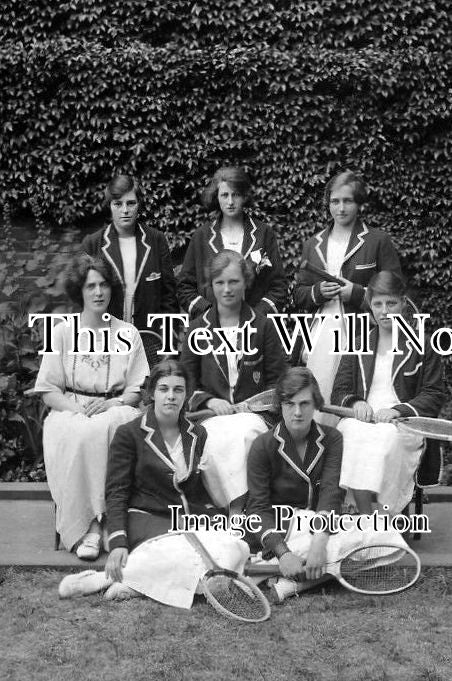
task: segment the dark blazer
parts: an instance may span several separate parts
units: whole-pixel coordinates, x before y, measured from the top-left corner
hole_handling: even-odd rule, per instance
[[[355,226],[349,242],[340,274],[354,284],[350,300],[343,305],[346,313],[361,311],[365,294],[365,288],[373,275],[382,270],[389,270],[401,275],[401,270],[398,255],[388,234],[376,229],[368,228],[360,220]],[[321,276],[302,270],[297,276],[297,282],[294,289],[293,296],[294,302],[298,309],[307,312],[316,312],[326,301],[320,291]],[[306,260],[312,264],[325,270],[327,269],[327,245],[331,228],[327,228],[312,237],[304,244],[302,254],[302,261]]]
[[[302,509],[340,513],[344,492],[339,486],[339,482],[342,457],[342,436],[336,429],[318,424],[313,420],[309,434],[304,461],[301,461],[292,438],[283,422],[278,423],[273,430],[258,436],[252,445],[248,456],[247,471],[249,495],[246,507],[247,515],[257,514],[261,520],[262,530],[246,538],[255,549],[263,548],[279,556],[287,549],[283,540],[284,536],[274,531],[275,525],[275,513],[272,505],[285,505]]]
[[[176,293],[176,284],[169,249],[164,235],[154,228],[137,225],[135,231],[137,250],[135,288],[133,311],[133,324],[141,330],[147,329],[147,314],[152,313],[176,313],[179,309]],[[114,287],[109,308],[109,312],[120,319],[124,319],[124,299],[125,285],[123,273],[123,265],[119,245],[118,233],[112,224],[107,227],[85,237],[82,242],[82,249],[90,255],[103,257],[112,267],[119,281],[119,285]]]
[[[133,508],[168,518],[164,531],[169,529],[170,512],[169,505],[182,505],[182,513],[211,513],[213,505],[202,482],[199,466],[206,438],[206,433],[203,427],[189,421],[183,416],[180,420],[180,426],[184,455],[188,470],[188,478],[177,484],[175,477],[175,466],[169,456],[157,423],[154,410],[150,406],[145,414],[125,424],[119,426],[110,445],[106,481],[106,506],[109,537],[109,548],[128,547],[128,509]]]
[[[241,402],[258,393],[273,387],[285,368],[286,364],[281,345],[272,322],[262,315],[256,312],[247,304],[243,302],[239,322],[240,328],[247,324],[257,331],[251,335],[251,350],[258,350],[255,354],[243,355],[238,368],[238,379],[233,392],[233,403]],[[220,326],[215,305],[193,321],[190,325],[182,347],[181,361],[190,375],[191,396],[189,402],[189,410],[197,410],[209,399],[215,397],[231,401],[226,355],[211,353],[204,355],[195,354],[191,351],[187,343],[188,336],[193,329],[204,328],[212,330]],[[220,338],[214,334],[211,344],[215,350],[222,344]],[[205,345],[200,343],[201,348]]]
[[[246,293],[246,302],[262,314],[281,312],[286,300],[287,292],[287,283],[275,235],[271,227],[245,214],[244,234],[242,252],[243,257],[252,262],[251,254],[259,251],[261,257],[266,254],[271,263],[271,267],[265,265],[256,276],[251,286]],[[191,238],[181,271],[178,278],[178,292],[181,305],[193,318],[200,314],[213,304],[214,298],[209,281],[208,269],[214,256],[224,250],[220,229],[220,215],[215,220],[207,223],[196,230]]]
[[[425,354],[421,355],[408,344],[405,338],[401,339],[399,346],[403,354],[393,356],[391,383],[399,403],[387,406],[398,411],[401,417],[418,416],[437,417],[445,400],[445,389],[440,358],[432,349],[427,335],[425,341]],[[341,359],[332,390],[331,403],[351,407],[358,400],[367,400],[374,373],[379,333],[377,326],[370,331],[370,355],[344,355]],[[422,462],[418,477],[419,483],[425,485],[437,483],[440,465],[439,448],[439,441],[427,440],[427,450]]]

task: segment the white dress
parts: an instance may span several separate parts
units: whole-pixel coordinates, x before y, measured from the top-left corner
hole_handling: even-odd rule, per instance
[[[44,459],[48,483],[56,508],[56,528],[65,547],[69,550],[78,542],[87,531],[92,520],[100,517],[105,511],[104,493],[108,447],[118,426],[131,420],[141,413],[138,409],[126,405],[111,408],[105,412],[88,417],[81,413],[52,410],[44,422],[43,437]],[[106,391],[122,390],[123,394],[138,393],[149,371],[140,335],[134,326],[112,317],[111,322],[112,337],[119,328],[129,328],[132,349],[129,355],[68,355],[72,345],[72,329],[62,322],[54,330],[54,347],[60,354],[44,355],[35,385],[35,392],[59,392],[83,406],[91,397],[66,391],[69,386],[77,390],[102,393]]]
[[[393,424],[385,423],[372,424],[353,419],[345,419],[340,421],[337,427],[343,434],[344,442],[340,486],[347,489],[368,490],[375,493],[380,504],[388,507],[387,511],[391,516],[401,512],[410,501],[414,490],[414,477],[424,449],[424,441],[422,437],[415,434],[399,431]],[[391,353],[377,354],[373,378],[367,401],[374,411],[396,404],[400,401],[392,388],[391,373],[393,358]]]
[[[341,329],[343,339],[345,330],[344,321],[344,310],[340,297],[328,301],[318,310],[318,314],[324,314],[328,315],[323,324],[317,340],[311,353],[306,355],[306,365],[312,372],[317,380],[322,395],[326,403],[330,404],[331,391],[340,361],[341,354],[331,354],[335,329]],[[327,272],[335,276],[340,276],[341,269],[349,241],[335,242],[330,235],[327,246]],[[332,426],[336,426],[339,417],[319,412],[315,412],[315,420],[319,423]],[[315,328],[316,322],[313,323],[313,334]]]

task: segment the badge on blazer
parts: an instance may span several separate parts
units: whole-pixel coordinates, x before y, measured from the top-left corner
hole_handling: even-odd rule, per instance
[[[254,382],[257,384],[259,384],[260,379],[261,375],[261,372],[257,371],[256,371],[252,374]]]

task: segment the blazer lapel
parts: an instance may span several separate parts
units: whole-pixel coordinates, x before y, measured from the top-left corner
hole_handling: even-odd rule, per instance
[[[281,422],[274,428],[273,435],[278,443],[278,453],[300,477],[308,486],[308,507],[311,506],[313,491],[311,481],[299,456],[294,443],[283,422]]]
[[[242,247],[242,254],[245,259],[249,257],[250,253],[255,250],[257,226],[250,216],[245,216],[244,227],[244,233]]]
[[[362,246],[364,244],[365,238],[369,231],[365,224],[359,220],[356,224],[351,236],[344,259],[343,264],[349,260]]]
[[[147,236],[146,232],[139,224],[136,228],[136,245],[137,249],[136,264],[135,288],[139,281],[145,266],[151,250],[151,247],[146,238]]]
[[[187,478],[190,476],[194,469],[195,455],[198,436],[196,433],[196,427],[194,422],[190,421],[183,415],[180,420],[180,426],[184,457],[187,468]]]
[[[150,448],[171,470],[174,474],[176,468],[168,453],[156,420],[155,414],[151,406],[149,407],[146,413],[143,415],[140,426],[146,433],[144,440]]]
[[[105,258],[109,263],[118,277],[122,285],[125,285],[123,273],[122,260],[119,247],[118,235],[116,230],[113,225],[109,225],[106,229],[103,235],[103,244],[101,248],[103,254]]]
[[[407,343],[407,340],[404,336],[400,345],[403,352],[401,355],[395,354],[393,356],[392,370],[392,374],[391,379],[394,390],[397,393],[395,389],[395,384],[396,380],[400,373],[400,372],[407,362],[409,362],[412,356],[414,351],[412,345]]]
[[[369,334],[369,344],[370,354],[358,354],[358,361],[363,392],[364,399],[367,399],[373,377],[375,366],[378,341],[378,327],[374,327]]]
[[[223,250],[223,243],[219,227],[220,225],[220,219],[218,215],[210,226],[210,231],[208,243],[210,247],[214,254],[218,254],[219,252]]]
[[[211,354],[228,388],[229,388],[229,376],[226,356],[223,354],[217,354],[213,351]],[[203,316],[203,319],[205,323],[205,327],[212,331],[212,329],[219,327],[218,315],[217,312],[216,305],[214,305],[206,311]],[[213,334],[212,343],[213,349],[216,350],[219,346],[221,342],[217,334]]]
[[[325,229],[314,237],[316,241],[315,250],[323,268],[327,271],[327,242],[330,229]]]

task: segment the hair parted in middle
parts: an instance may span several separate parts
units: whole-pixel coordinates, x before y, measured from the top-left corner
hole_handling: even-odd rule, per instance
[[[226,267],[227,267],[231,264],[237,264],[241,270],[245,283],[245,288],[249,288],[253,282],[254,274],[251,264],[245,259],[241,253],[228,249],[224,249],[214,257],[210,263],[208,271],[208,278],[211,285],[213,280],[220,276]]]
[[[310,388],[315,408],[320,410],[324,403],[324,399],[321,393],[317,380],[311,371],[305,367],[289,367],[278,381],[275,387],[274,408],[281,415],[281,405],[294,397],[297,393],[306,388]]]
[[[249,206],[252,198],[251,193],[251,182],[247,174],[241,167],[233,166],[225,166],[216,171],[208,185],[201,193],[201,200],[204,207],[209,211],[220,211],[220,206],[218,200],[218,189],[220,182],[225,182],[235,191],[240,195],[245,198],[244,206]]]
[[[368,196],[365,183],[361,176],[353,171],[345,170],[345,171],[338,173],[329,180],[325,187],[324,194],[324,206],[329,216],[329,205],[332,192],[346,185],[350,186],[352,189],[354,201],[360,206],[366,203]]]
[[[154,402],[153,396],[156,386],[159,380],[162,378],[170,376],[176,376],[184,379],[187,392],[188,392],[188,374],[186,368],[177,360],[170,358],[165,358],[152,367],[150,374],[146,380],[145,391],[147,395],[148,401]]]
[[[109,264],[101,258],[91,256],[85,253],[80,253],[74,257],[64,270],[64,289],[70,300],[78,305],[83,306],[83,299],[82,290],[91,269],[99,273],[111,287],[116,285],[117,281],[113,271]]]

